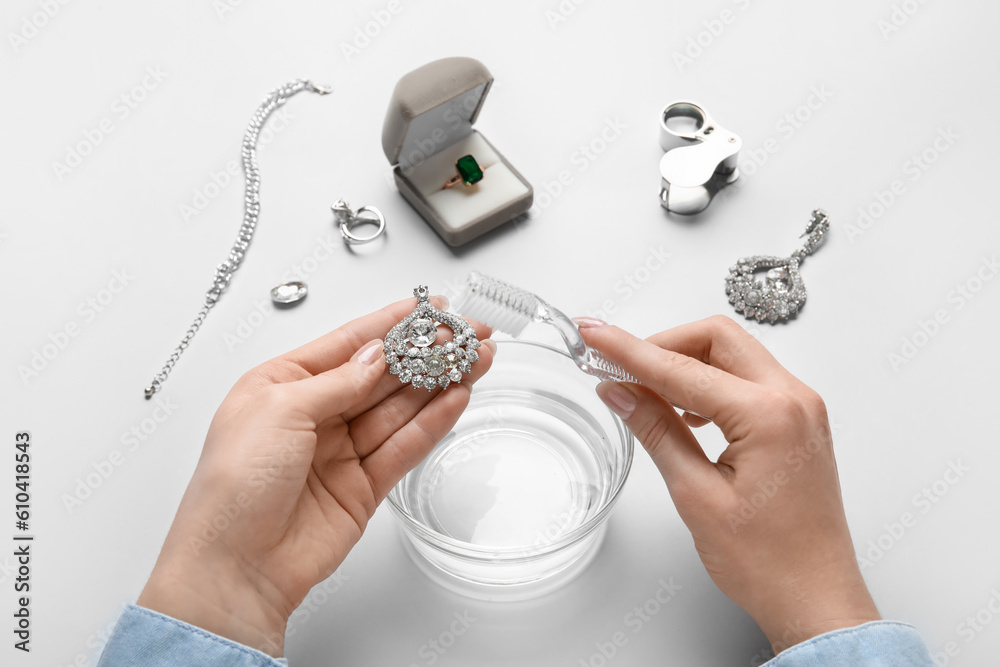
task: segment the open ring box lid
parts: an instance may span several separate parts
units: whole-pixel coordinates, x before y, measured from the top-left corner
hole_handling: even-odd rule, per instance
[[[459,246],[526,212],[532,205],[533,189],[527,181],[483,135],[473,128],[494,78],[479,60],[463,57],[452,57],[431,62],[403,76],[396,85],[383,126],[382,149],[392,165],[396,184],[403,196],[450,246]],[[444,184],[456,174],[456,160],[472,154],[483,172],[482,180],[475,184],[445,188]]]

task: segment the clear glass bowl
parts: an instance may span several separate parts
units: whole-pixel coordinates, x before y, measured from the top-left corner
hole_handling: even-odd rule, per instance
[[[581,372],[566,353],[546,345],[522,341],[501,341],[493,367],[477,384],[468,407],[452,431],[388,494],[389,505],[401,523],[407,548],[417,565],[437,582],[458,593],[489,600],[524,600],[549,592],[581,573],[600,547],[608,519],[629,472],[635,443],[630,432],[593,392],[598,380]]]

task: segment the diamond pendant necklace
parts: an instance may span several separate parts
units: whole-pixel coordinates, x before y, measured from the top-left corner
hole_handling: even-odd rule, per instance
[[[730,268],[730,273],[726,278],[726,293],[735,310],[751,320],[773,323],[786,320],[796,315],[806,301],[806,289],[799,271],[799,266],[805,257],[813,253],[823,241],[829,228],[829,216],[823,209],[815,209],[803,235],[808,237],[802,248],[796,250],[789,257],[765,256],[755,256],[740,258],[736,264]],[[764,280],[754,280],[754,273],[760,269],[768,269]]]
[[[260,133],[268,117],[291,97],[305,90],[323,95],[331,93],[332,89],[318,85],[310,81],[300,79],[285,84],[268,94],[253,114],[244,134],[241,149],[242,166],[245,175],[244,216],[239,232],[226,260],[216,268],[212,285],[206,294],[204,304],[161,370],[154,377],[144,392],[146,399],[150,399],[160,388],[209,313],[227,287],[234,273],[239,267],[251,242],[260,211],[259,198],[260,176],[257,158],[257,145]]]

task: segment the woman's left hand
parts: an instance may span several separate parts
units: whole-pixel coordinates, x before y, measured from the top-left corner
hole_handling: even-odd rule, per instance
[[[286,621],[312,587],[332,574],[359,540],[375,510],[393,486],[448,433],[468,403],[473,383],[490,368],[495,350],[488,327],[476,325],[477,336],[484,343],[467,379],[444,390],[414,390],[386,372],[381,337],[416,306],[410,298],[344,325],[317,340],[251,370],[237,382],[212,420],[201,457],[154,569],[138,604],[278,657],[282,654]],[[439,299],[432,299],[438,307],[447,306]]]

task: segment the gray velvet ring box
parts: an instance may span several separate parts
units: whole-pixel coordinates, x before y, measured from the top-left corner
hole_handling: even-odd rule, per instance
[[[392,165],[396,184],[401,194],[450,246],[460,246],[527,211],[533,203],[533,188],[489,141],[473,127],[494,78],[478,59],[455,57],[431,62],[403,76],[395,88],[384,123],[382,141],[384,152]],[[456,174],[456,161],[466,155],[473,155],[484,174],[479,183],[445,188],[445,183]]]

